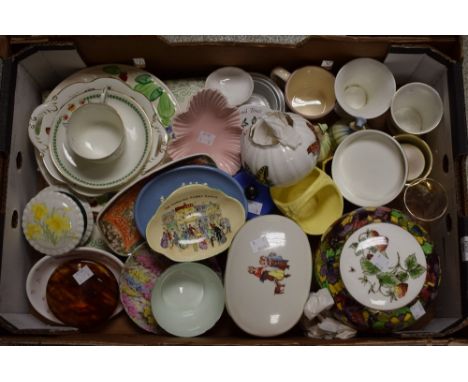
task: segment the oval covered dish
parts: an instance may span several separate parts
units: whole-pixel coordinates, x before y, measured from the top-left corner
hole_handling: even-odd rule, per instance
[[[250,334],[264,337],[282,334],[292,328],[300,318],[310,290],[312,274],[312,259],[310,247],[307,237],[300,227],[291,220],[279,215],[268,215],[258,217],[247,222],[239,231],[233,241],[228,254],[225,275],[226,307],[230,315],[239,327]]]

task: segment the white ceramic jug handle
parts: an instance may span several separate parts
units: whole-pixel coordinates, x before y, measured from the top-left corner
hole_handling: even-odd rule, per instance
[[[279,79],[285,83],[286,83],[291,75],[292,74],[285,69],[281,67],[277,67],[273,69],[270,75],[271,78],[274,79]]]
[[[42,153],[48,150],[49,142],[49,137],[46,126],[42,126],[42,121],[45,115],[52,112],[56,112],[58,108],[55,102],[40,104],[33,112],[29,121],[29,125],[28,130],[29,137],[34,146]]]

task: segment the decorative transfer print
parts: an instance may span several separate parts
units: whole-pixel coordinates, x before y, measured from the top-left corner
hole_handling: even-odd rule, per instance
[[[368,294],[379,294],[388,298],[390,302],[404,297],[408,290],[408,280],[420,278],[427,269],[418,263],[415,253],[413,253],[403,259],[398,251],[396,263],[392,264],[386,251],[390,240],[375,230],[366,230],[358,236],[358,242],[351,243],[350,248],[352,248],[356,256],[360,256],[360,263],[362,274],[359,279],[368,289]],[[349,271],[354,272],[353,267]]]
[[[274,294],[284,294],[285,286],[285,280],[292,275],[286,273],[289,268],[289,260],[285,259],[281,256],[271,251],[267,256],[260,256],[259,261],[259,266],[248,266],[248,272],[258,278],[262,283],[266,280],[273,282],[275,285],[274,290]]]
[[[158,100],[157,107],[157,112],[160,120],[164,127],[168,128],[173,117],[176,111],[175,105],[163,88],[156,83],[150,74],[146,73],[140,74],[134,78],[134,83],[129,80],[128,73],[124,71],[117,65],[109,65],[102,68],[105,73],[106,73],[119,78],[123,81],[128,83],[136,91],[144,95],[150,102],[154,103]]]
[[[207,250],[209,246],[213,247],[226,243],[227,239],[227,235],[232,233],[230,220],[222,214],[220,204],[210,201],[202,203],[189,203],[185,202],[176,206],[162,215],[163,231],[160,243],[162,248],[169,248],[178,247],[181,251],[189,248],[195,251],[202,250]]]
[[[316,279],[320,287],[328,288],[334,299],[335,303],[333,310],[334,317],[348,325],[364,331],[387,332],[402,330],[414,324],[416,320],[411,311],[413,301],[419,302],[427,312],[429,305],[436,295],[440,282],[440,267],[439,260],[433,244],[425,230],[406,215],[400,211],[384,207],[376,208],[362,208],[345,215],[332,226],[323,236],[315,262]],[[416,240],[426,260],[425,275],[422,288],[417,294],[413,300],[402,306],[389,310],[376,310],[363,305],[356,300],[345,287],[342,277],[348,275],[350,279],[356,279],[356,288],[362,285],[363,296],[378,297],[369,293],[358,278],[362,273],[360,261],[362,257],[384,267],[394,267],[398,262],[396,250],[393,261],[389,262],[381,252],[384,251],[389,256],[388,248],[391,241],[383,241],[374,244],[376,248],[375,254],[369,250],[356,255],[357,250],[349,249],[350,243],[359,242],[359,236],[363,233],[370,237],[375,234],[365,232],[374,230],[382,234],[381,229],[366,227],[366,225],[384,223],[400,227]],[[390,304],[397,304],[416,293],[416,288],[412,293],[411,284],[421,282],[422,276],[412,279],[410,273],[417,275],[420,271],[417,253],[415,262],[412,256],[414,249],[404,253],[408,258],[400,257],[400,266],[404,267],[407,271],[399,271],[401,280],[405,279],[404,272],[408,273],[409,277],[406,281],[400,281],[396,275],[398,282],[395,286],[396,301],[390,303],[388,298],[379,295]],[[344,251],[349,251],[348,260],[340,273],[340,259]],[[396,287],[400,283],[410,285],[403,297],[404,286]],[[345,244],[355,231],[357,238]],[[404,240],[406,248],[411,239],[409,236]],[[388,239],[390,235],[384,234],[383,237]],[[373,257],[380,257],[377,262]],[[387,281],[385,276],[382,283]],[[373,275],[374,280],[379,280]]]
[[[25,227],[25,234],[28,240],[43,240],[51,243],[55,246],[60,242],[64,240],[75,238],[75,235],[71,233],[72,227],[71,222],[67,214],[68,208],[53,208],[49,211],[46,205],[42,203],[33,203],[31,209],[34,220]]]

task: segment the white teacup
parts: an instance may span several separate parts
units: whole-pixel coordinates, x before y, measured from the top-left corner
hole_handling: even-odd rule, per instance
[[[104,103],[89,103],[79,107],[71,116],[67,128],[67,141],[70,148],[78,157],[91,161],[108,161],[117,159],[123,150],[125,139],[125,131],[123,123],[118,113],[110,106]]]
[[[443,104],[439,93],[432,87],[423,83],[413,82],[402,86],[394,95],[391,105],[391,113],[392,123],[399,129],[404,132],[417,135],[425,134],[435,129],[439,124],[443,115]]]
[[[346,113],[353,117],[368,119],[377,118],[386,112],[390,106],[391,102],[396,90],[396,85],[394,77],[391,71],[382,63],[376,60],[368,58],[358,58],[347,63],[340,69],[336,77],[335,84],[335,93],[338,104]]]

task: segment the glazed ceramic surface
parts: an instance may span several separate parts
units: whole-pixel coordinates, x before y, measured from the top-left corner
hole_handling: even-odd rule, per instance
[[[385,113],[389,108],[396,90],[396,85],[394,77],[391,71],[382,63],[376,60],[368,58],[357,58],[345,64],[339,71],[337,75],[334,87],[337,101],[343,110],[352,117],[358,117],[368,119],[375,118]]]
[[[240,116],[241,126],[244,130],[248,129],[252,126],[255,125],[258,120],[263,117],[266,113],[270,111],[268,107],[256,105],[250,105],[246,104],[248,105],[243,105],[238,108]]]
[[[205,88],[219,91],[225,96],[230,106],[237,106],[246,102],[252,95],[254,88],[254,82],[250,74],[239,68],[235,67],[223,67],[211,73],[207,78],[205,84]]]
[[[307,237],[299,226],[289,219],[278,215],[267,215],[250,220],[239,231],[233,241],[228,254],[225,275],[226,305],[228,312],[239,327],[248,333],[258,336],[274,336],[284,333],[293,327],[301,317],[305,303],[309,295],[312,273],[312,259],[310,247]]]
[[[335,78],[333,74],[323,68],[316,66],[307,66],[298,69],[291,73],[281,67],[273,69],[272,76],[281,79],[285,84],[285,95],[286,101],[290,109],[308,119],[318,119],[323,117],[332,111],[335,105],[335,92],[334,88]]]
[[[439,259],[434,250],[434,246],[425,230],[398,210],[382,207],[359,209],[342,217],[323,235],[316,259],[316,268],[317,281],[321,287],[327,287],[333,296],[335,303],[334,313],[337,318],[361,330],[380,331],[394,331],[401,330],[413,324],[427,309],[430,303],[435,297],[440,281],[440,272]]]
[[[30,303],[35,310],[43,317],[52,322],[59,324],[63,324],[50,310],[46,300],[46,291],[48,280],[57,267],[71,260],[82,259],[92,260],[103,264],[111,271],[117,280],[119,279],[123,264],[120,260],[113,255],[107,252],[93,248],[80,247],[65,255],[58,257],[45,256],[34,265],[29,272],[26,283],[26,292]],[[114,316],[122,311],[122,306],[119,304],[112,315]]]
[[[166,85],[154,75],[136,67],[125,65],[111,65],[102,65],[90,67],[81,70],[68,77],[54,88],[45,101],[48,102],[60,92],[67,87],[78,82],[90,82],[103,77],[110,77],[119,81],[123,84],[146,97],[151,103],[158,117],[158,119],[163,126],[168,127],[174,114],[178,111],[178,105],[174,96]]]
[[[183,113],[187,111],[192,97],[205,87],[205,79],[201,78],[192,78],[190,79],[185,79],[169,80],[165,81],[166,86],[170,89],[177,101],[179,105],[179,109],[178,113]]]
[[[190,154],[206,153],[214,159],[218,167],[233,176],[240,168],[240,141],[241,131],[239,114],[237,109],[228,107],[225,97],[220,92],[208,89],[204,89],[193,97],[187,112],[177,115],[173,121],[173,129],[176,139],[170,142],[168,152],[172,159],[179,159]]]
[[[119,156],[125,143],[125,135],[123,123],[119,115],[115,109],[106,104],[104,99],[108,90],[104,90],[100,100],[95,103],[88,103],[79,107],[72,113],[67,126],[67,142],[69,147],[74,154],[85,160],[94,161],[113,160]]]
[[[311,235],[320,235],[324,233],[332,223],[342,215],[344,206],[342,195],[333,181],[326,173],[316,167],[310,174],[294,185],[287,187],[273,187],[269,189],[274,202],[283,213],[300,225],[304,232]]]
[[[224,290],[222,282],[219,276],[207,266],[197,263],[182,263],[170,267],[157,279],[152,293],[151,304],[153,315],[160,326],[169,333],[180,337],[194,337],[202,334],[214,326],[221,316],[224,309]]]
[[[256,177],[259,182],[268,186],[287,186],[297,182],[310,173],[317,163],[320,150],[320,143],[311,125],[306,120],[299,116],[291,113],[268,112],[250,128],[243,130],[241,145],[242,164],[245,169]]]
[[[175,191],[162,202],[156,213],[147,225],[146,236],[149,246],[155,251],[164,255],[174,261],[180,262],[199,261],[216,255],[228,249],[233,237],[245,221],[245,211],[241,203],[235,199],[227,196],[220,191],[207,186],[195,184],[181,187]]]
[[[337,149],[334,155],[332,166],[332,176],[341,192],[346,199],[357,206],[375,207],[385,205],[397,197],[403,189],[406,182],[408,167],[406,157],[400,145],[395,139],[380,131],[374,130],[367,130],[354,133],[346,138]]]
[[[153,178],[171,169],[186,165],[198,165],[215,166],[213,160],[209,157],[205,155],[194,155],[162,166],[129,185],[113,197],[103,208],[97,217],[97,224],[107,245],[116,253],[122,256],[128,256],[145,241],[136,227],[134,216],[134,209],[136,200],[139,193],[145,184]]]
[[[260,215],[265,215],[271,213],[276,208],[270,195],[270,191],[268,187],[260,183],[250,174],[244,170],[241,170],[233,177],[240,185],[244,191],[244,194],[247,199],[248,207],[248,214],[247,218],[251,219]]]
[[[52,186],[48,186],[42,190],[37,194],[40,195],[47,193],[62,193],[66,195],[72,199],[77,205],[83,215],[84,223],[83,235],[79,244],[80,246],[84,246],[91,236],[94,226],[94,220],[93,213],[91,207],[89,203],[73,194],[70,190],[64,187]]]
[[[443,116],[443,102],[438,92],[433,88],[426,84],[418,82],[414,82],[402,86],[395,94],[392,100],[390,108],[391,116],[393,122],[395,126],[404,132],[417,135],[425,134],[435,129],[441,121]]]
[[[68,182],[74,190],[85,196],[96,196],[103,193],[102,192],[78,186],[69,180],[65,179],[55,167],[51,159],[49,149],[50,131],[57,113],[73,98],[80,94],[90,90],[101,90],[107,88],[117,92],[122,93],[135,100],[144,111],[151,123],[153,132],[153,140],[149,157],[142,172],[147,172],[156,167],[165,157],[167,146],[168,136],[164,128],[159,122],[158,117],[150,101],[143,95],[138,92],[133,90],[123,82],[112,78],[100,78],[96,80],[88,83],[74,83],[64,89],[51,98],[50,95],[44,103],[34,110],[29,123],[29,135],[31,141],[40,153],[40,155],[36,154],[36,159],[41,155],[44,166],[39,163],[39,167],[46,180],[51,176],[59,182],[64,183]]]
[[[125,143],[122,154],[115,161],[100,163],[91,163],[75,156],[70,150],[66,142],[66,135],[67,121],[71,118],[74,111],[81,105],[94,102],[100,97],[102,91],[90,91],[71,99],[66,108],[57,115],[50,132],[51,137],[49,148],[52,160],[62,176],[80,186],[97,190],[107,190],[120,187],[138,175],[144,167],[149,155],[152,142],[152,131],[147,116],[134,100],[120,93],[108,91],[107,104],[116,109],[122,120],[125,127]]]
[[[262,74],[256,73],[250,73],[254,82],[254,87],[252,96],[243,104],[245,105],[265,107],[272,110],[285,111],[285,102],[283,93],[277,85],[268,77]]]
[[[119,282],[120,296],[121,302],[127,314],[136,325],[149,332],[156,333],[161,332],[152,313],[151,306],[151,292],[157,279],[163,271],[170,267],[173,263],[167,258],[161,255],[152,252],[146,245],[142,245],[127,259],[122,271]]]
[[[61,193],[56,193],[47,192],[40,193],[28,202],[23,212],[22,223],[23,232],[30,245],[43,254],[54,256],[63,254],[75,248],[81,242],[84,232],[84,217],[79,207],[73,199],[66,195]]]
[[[179,168],[169,171],[156,177],[146,184],[139,194],[135,205],[134,214],[135,221],[141,236],[146,237],[146,228],[148,223],[159,207],[161,203],[161,198],[165,198],[181,186],[193,183],[206,184],[211,188],[220,190],[227,195],[236,199],[242,204],[246,215],[248,210],[247,201],[243,190],[233,178],[221,170],[204,166],[184,166]]]

